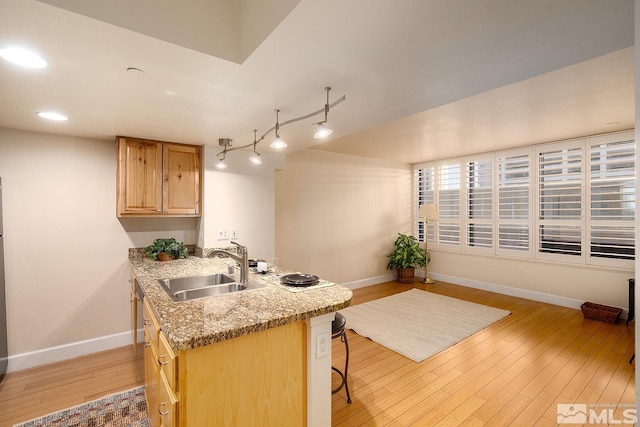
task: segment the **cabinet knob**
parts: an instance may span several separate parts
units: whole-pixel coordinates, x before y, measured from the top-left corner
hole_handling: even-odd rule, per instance
[[[146,341],[145,340],[144,347],[147,348],[151,346],[150,342]]]
[[[170,360],[165,362],[160,361],[168,357],[168,355],[162,355],[158,357],[158,364],[161,365],[166,365],[170,363]]]
[[[147,319],[143,319],[143,323],[146,327],[147,326],[151,325],[151,321]]]
[[[168,415],[171,412],[169,411],[162,412],[162,407],[167,404],[167,402],[163,402],[159,404],[158,409],[159,414],[162,416]]]

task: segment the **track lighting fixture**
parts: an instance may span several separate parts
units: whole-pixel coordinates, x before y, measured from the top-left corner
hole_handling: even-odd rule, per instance
[[[329,110],[329,92],[331,89],[331,87],[325,87],[326,95],[326,102],[324,108],[324,121],[319,122],[315,123],[316,127],[316,131],[313,137],[317,139],[319,138],[323,138],[331,134],[333,131],[326,126],[327,119]]]
[[[229,151],[227,147],[231,147],[232,143],[232,140],[228,138],[220,138],[219,141],[219,145],[224,147],[223,151],[222,152],[218,154],[218,156],[222,155],[222,156],[218,161],[215,166],[215,167],[219,169],[223,169],[227,168],[227,165],[225,161],[226,156],[226,152]]]
[[[280,110],[276,109],[276,115],[275,134],[275,138],[271,144],[271,148],[278,149],[282,149],[287,147],[287,144],[280,138],[279,133],[279,117],[278,115]]]
[[[279,120],[279,109],[275,109],[276,115],[276,122],[274,126],[269,129],[259,138],[257,138],[257,130],[254,130],[254,142],[241,146],[231,148],[232,139],[226,138],[219,138],[219,144],[224,149],[217,155],[219,160],[215,167],[222,168],[226,168],[225,157],[228,152],[253,146],[253,153],[249,159],[255,164],[262,165],[262,156],[257,152],[256,147],[259,142],[263,141],[270,132],[274,131],[275,137],[269,147],[276,149],[282,149],[287,147],[287,145],[280,136],[280,128],[288,124],[307,119],[318,115],[324,113],[324,120],[313,124],[316,126],[314,138],[321,138],[330,135],[333,131],[326,126],[329,110],[334,107],[346,99],[345,94],[336,101],[329,105],[329,92],[332,87],[325,87],[326,95],[326,102],[323,108],[305,115],[291,119],[281,123]]]
[[[224,155],[223,158],[218,161],[215,166],[216,168],[221,169],[225,169],[228,167],[225,161]]]
[[[257,133],[257,130],[254,130],[254,137],[253,150],[254,154],[249,158],[251,162],[257,165],[261,165],[262,164],[262,160],[261,156],[256,150],[257,141],[256,137]]]

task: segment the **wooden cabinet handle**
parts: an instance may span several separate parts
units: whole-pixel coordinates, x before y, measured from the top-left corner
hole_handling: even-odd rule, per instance
[[[150,342],[146,341],[145,340],[144,347],[146,348],[151,346]]]
[[[158,409],[159,414],[162,416],[168,415],[171,412],[169,411],[163,412],[161,408],[165,405],[166,405],[167,402],[163,402],[159,404]]]
[[[162,362],[161,359],[167,358],[169,356],[167,355],[162,355],[158,357],[158,361],[157,359],[159,365],[166,365],[170,363],[171,361]]]
[[[150,325],[152,323],[151,321],[147,319],[143,319],[143,324],[146,326]]]

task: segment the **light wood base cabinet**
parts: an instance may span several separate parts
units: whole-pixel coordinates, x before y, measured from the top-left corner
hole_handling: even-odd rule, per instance
[[[156,341],[149,337],[149,346],[145,348],[145,375],[153,378],[145,379],[151,425],[191,427],[202,426],[303,426],[307,424],[306,349],[306,325],[301,321],[174,354],[162,332],[158,330]],[[145,300],[143,313],[145,320],[145,335],[147,331],[147,316],[154,316]],[[158,323],[149,318],[151,326]]]
[[[147,408],[151,426],[159,426],[159,414],[157,410],[158,404],[158,388],[160,377],[160,368],[157,362],[158,356],[158,343],[159,329],[157,321],[150,308],[146,299],[143,302],[144,343],[144,369],[145,377],[144,379]]]

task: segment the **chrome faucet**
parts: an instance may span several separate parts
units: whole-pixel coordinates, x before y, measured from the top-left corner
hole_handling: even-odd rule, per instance
[[[238,247],[240,254],[238,255],[223,249],[213,249],[208,253],[207,257],[216,256],[224,257],[228,257],[234,260],[240,264],[240,282],[247,285],[248,279],[248,272],[249,268],[248,263],[248,251],[246,247],[239,244],[231,240],[231,244],[235,245]]]

